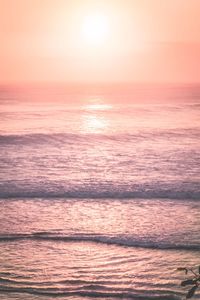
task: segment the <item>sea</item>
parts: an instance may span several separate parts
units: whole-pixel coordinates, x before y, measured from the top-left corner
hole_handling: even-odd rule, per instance
[[[186,267],[195,269],[200,263],[200,86],[193,84],[176,85],[166,84],[64,84],[1,85],[0,91],[0,300],[49,300],[53,299],[80,300],[100,299],[170,300],[185,299],[188,288],[180,286],[181,281],[188,277],[182,272],[177,272],[177,268]],[[199,291],[193,299],[199,299]]]

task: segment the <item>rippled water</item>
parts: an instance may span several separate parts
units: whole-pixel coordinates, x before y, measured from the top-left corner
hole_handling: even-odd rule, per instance
[[[184,293],[179,286],[181,276],[174,271],[179,266],[186,265],[193,266],[199,264],[200,236],[199,226],[200,214],[200,202],[195,202],[164,200],[106,200],[50,199],[21,200],[1,200],[1,234],[0,238],[1,246],[1,255],[0,290],[11,293],[27,293],[26,299],[31,299],[39,295],[50,299],[53,295],[66,297],[73,296],[82,297],[82,296],[106,298],[110,296],[113,300],[118,297],[140,299],[176,299]],[[9,299],[9,295],[5,294],[5,299]]]
[[[97,297],[101,299],[181,299],[186,292],[179,285],[185,274],[178,274],[175,269],[181,266],[194,266],[200,263],[200,239],[199,138],[199,93],[198,87],[152,87],[94,88],[90,89],[72,88],[42,88],[28,89],[3,87],[0,93],[0,169],[0,287],[1,299],[51,299],[55,297],[67,299],[93,299]]]

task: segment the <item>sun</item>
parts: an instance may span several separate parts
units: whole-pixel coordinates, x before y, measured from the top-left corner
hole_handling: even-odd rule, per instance
[[[95,14],[88,15],[83,19],[82,28],[82,35],[84,40],[91,45],[100,45],[106,43],[107,40],[110,32],[110,25],[107,16],[99,13],[93,13]]]

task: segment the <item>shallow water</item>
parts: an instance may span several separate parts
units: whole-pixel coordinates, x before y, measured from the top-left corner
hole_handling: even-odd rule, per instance
[[[54,200],[36,199],[22,200],[0,200],[1,214],[1,233],[0,237],[1,247],[1,256],[0,289],[7,292],[28,293],[26,299],[45,295],[49,298],[56,296],[76,296],[80,298],[84,296],[93,297],[129,298],[139,299],[176,299],[176,296],[181,296],[183,291],[179,286],[180,280],[185,276],[174,271],[180,266],[194,266],[199,263],[200,237],[199,225],[200,213],[200,203],[195,201],[159,200],[120,200],[108,199],[96,200],[92,199],[72,200],[66,199]]]

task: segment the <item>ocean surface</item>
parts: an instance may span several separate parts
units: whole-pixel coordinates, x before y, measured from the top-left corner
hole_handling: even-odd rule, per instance
[[[184,299],[187,289],[180,287],[181,280],[185,279],[185,275],[176,271],[178,267],[194,267],[200,265],[200,90],[200,86],[190,85],[177,86],[135,85],[91,86],[87,85],[49,86],[0,86],[0,93],[0,299],[7,300],[73,299],[77,300],[88,299],[127,299],[162,300]],[[200,296],[198,292],[194,300]]]

